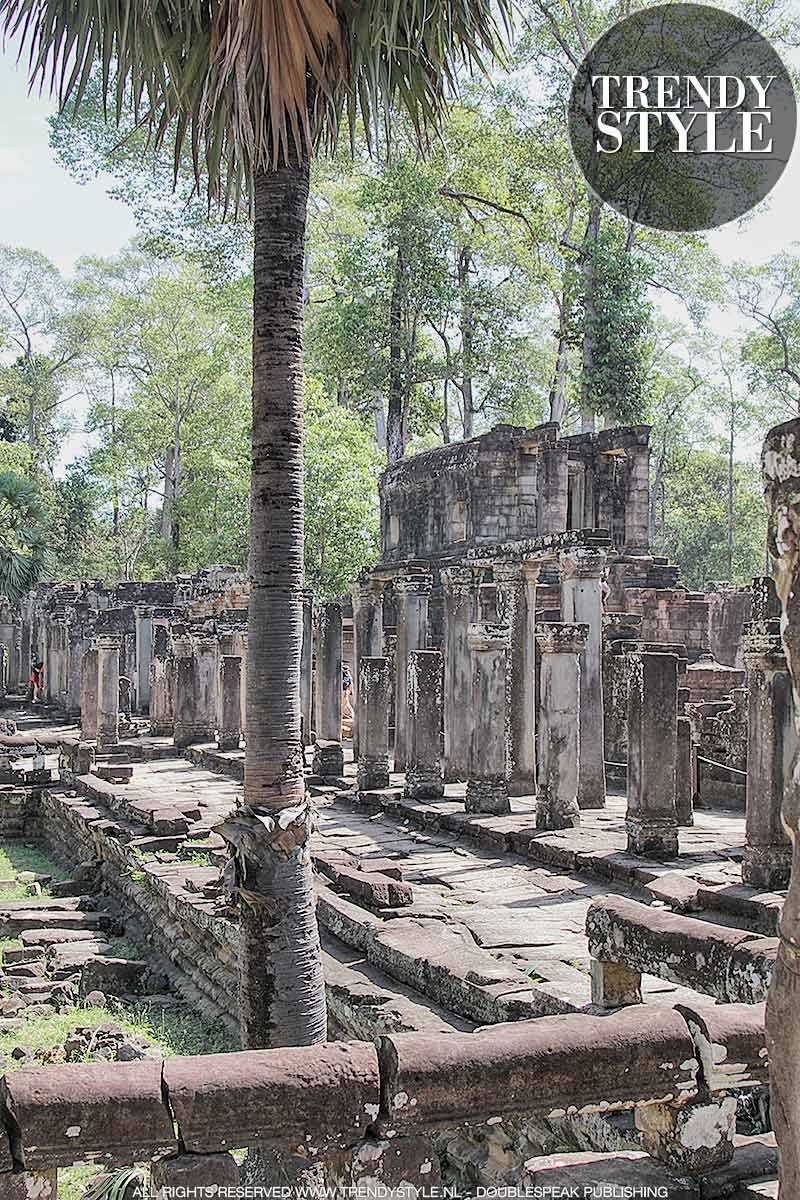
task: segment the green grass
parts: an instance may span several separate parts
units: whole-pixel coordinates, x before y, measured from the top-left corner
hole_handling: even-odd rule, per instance
[[[0,938],[0,962],[2,962],[3,956],[3,952],[6,950],[21,948],[23,944],[20,938],[10,937],[8,938]]]
[[[17,879],[20,872],[33,872],[39,874],[51,875],[56,881],[68,878],[67,873],[40,851],[33,847],[19,843],[6,843],[0,846],[0,879]],[[30,895],[26,884],[21,883],[14,887],[0,891],[0,907],[5,900],[27,899],[34,905],[40,897]],[[42,900],[47,898],[47,889],[43,888]]]
[[[145,961],[145,955],[143,949],[137,944],[123,937],[112,937],[107,940],[111,948],[107,953],[108,957],[125,959],[139,961]]]
[[[213,1022],[190,1010],[157,1009],[151,1006],[135,1006],[126,1009],[120,1005],[109,1008],[74,1006],[52,1015],[29,1018],[20,1030],[0,1034],[0,1053],[8,1058],[6,1071],[13,1070],[22,1064],[8,1057],[14,1046],[24,1044],[35,1052],[50,1049],[64,1042],[75,1028],[96,1026],[111,1021],[132,1036],[144,1036],[157,1046],[164,1057],[199,1054],[219,1053],[239,1049],[238,1040],[221,1023]],[[91,1061],[91,1054],[84,1060]]]
[[[63,1169],[58,1169],[57,1187],[58,1200],[80,1200],[90,1182],[99,1172],[98,1164],[85,1164]]]

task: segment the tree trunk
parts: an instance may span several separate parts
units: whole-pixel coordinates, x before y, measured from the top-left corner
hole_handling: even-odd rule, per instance
[[[727,568],[727,581],[732,583],[733,555],[733,520],[734,498],[734,460],[735,438],[735,411],[732,406],[729,430],[727,503],[727,542],[726,546]]]
[[[472,262],[470,247],[464,247],[459,254],[458,269],[458,279],[460,299],[460,314],[462,357],[462,379],[460,387],[463,400],[463,437],[465,441],[471,439],[474,433],[473,364],[474,310],[469,285],[469,275]]]
[[[243,1045],[249,1048],[313,1044],[325,1040],[327,1024],[325,994],[310,855],[312,810],[305,788],[300,715],[300,669],[304,572],[303,379],[303,262],[309,178],[308,156],[304,153],[273,172],[258,173],[254,186],[254,319],[249,631],[247,653],[245,805],[223,824],[222,832],[234,848],[238,891],[241,904],[240,1015]]]
[[[590,383],[594,360],[595,342],[593,327],[596,314],[594,298],[596,269],[596,250],[600,227],[602,206],[600,200],[592,199],[582,253],[582,276],[584,299],[585,327],[583,341],[582,383],[581,392],[581,431],[592,433],[595,429],[595,417],[590,394]]]
[[[405,304],[405,263],[402,250],[398,248],[395,265],[395,270],[390,305],[390,343],[389,350],[390,368],[387,425],[387,461],[390,466],[403,458],[405,450],[404,437],[404,403],[405,393],[402,368],[403,354],[403,316]]]
[[[566,289],[563,289],[559,303],[559,321],[556,358],[551,383],[549,397],[549,421],[561,424],[564,417],[566,406],[566,386],[569,346],[568,341],[567,300]]]

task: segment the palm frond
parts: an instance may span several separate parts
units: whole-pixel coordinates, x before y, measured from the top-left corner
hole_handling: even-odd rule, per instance
[[[42,527],[45,517],[35,485],[21,475],[11,471],[0,473],[0,596],[6,596],[13,604],[44,576],[49,564],[49,555]]]
[[[502,38],[494,13],[508,22],[511,0],[216,0],[0,0],[0,26],[28,52],[30,81],[57,93],[61,106],[80,103],[93,69],[101,72],[103,94],[119,118],[127,101],[149,126],[156,144],[172,138],[176,167],[188,147],[198,183],[205,174],[210,194],[224,204],[250,199],[254,173],[272,169],[296,148],[321,140],[333,145],[344,113],[352,128],[360,114],[370,128],[395,108],[407,112],[420,136],[437,122],[455,88],[459,70],[480,68],[501,50]]]

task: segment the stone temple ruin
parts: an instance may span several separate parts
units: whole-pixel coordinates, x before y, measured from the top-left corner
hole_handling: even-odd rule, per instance
[[[325,1046],[154,1061],[21,1068],[5,1077],[0,1197],[55,1197],[57,1171],[79,1161],[124,1164],[153,1160],[153,1187],[232,1184],[239,1176],[231,1151],[276,1143],[324,1160],[326,1181],[399,1195],[474,1194],[477,1187],[580,1188],[564,1195],[648,1194],[678,1198],[775,1196],[778,1162],[769,1116],[764,1004],[778,954],[778,919],[789,881],[792,849],[780,815],[797,745],[790,670],[781,641],[781,605],[772,580],[688,592],[673,565],[649,551],[649,429],[640,426],[565,437],[550,424],[531,429],[502,426],[474,440],[427,452],[393,467],[381,479],[381,560],[334,603],[305,594],[302,699],[309,786],[320,812],[312,846],[332,1040]],[[110,953],[111,926],[139,945],[174,997],[235,1030],[238,912],[225,885],[226,844],[215,830],[242,794],[248,581],[230,569],[216,568],[164,582],[42,584],[15,609],[0,608],[5,733],[0,735],[0,837],[39,844],[73,876],[38,907],[0,903],[0,932],[23,942],[2,967],[13,991],[20,965],[36,963],[35,987],[14,994],[56,1004],[59,986],[126,997],[146,989],[143,965]],[[355,679],[353,738],[343,736],[343,662]],[[32,654],[45,662],[42,702],[24,700]]]

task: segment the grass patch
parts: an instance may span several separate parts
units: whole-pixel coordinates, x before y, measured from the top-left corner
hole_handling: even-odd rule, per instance
[[[3,954],[5,950],[18,949],[22,948],[23,943],[20,938],[10,937],[0,939],[0,962],[3,962]]]
[[[97,1164],[84,1164],[58,1170],[57,1179],[57,1192],[59,1200],[81,1200],[84,1193],[90,1182],[98,1173],[100,1169]]]
[[[76,1027],[92,1027],[112,1021],[130,1035],[144,1036],[157,1046],[164,1057],[225,1052],[241,1048],[238,1039],[221,1022],[213,1022],[189,1010],[159,1009],[153,1006],[132,1007],[128,1009],[117,1006],[108,1008],[75,1006],[52,1015],[29,1018],[20,1030],[0,1034],[0,1053],[8,1058],[6,1070],[12,1071],[22,1064],[8,1057],[14,1046],[22,1044],[30,1047],[34,1052],[48,1050],[64,1042]],[[84,1061],[92,1061],[89,1054]]]
[[[107,953],[107,957],[118,958],[139,961],[145,961],[145,954],[141,947],[137,944],[121,936],[108,938],[110,949]]]
[[[0,879],[16,879],[21,872],[30,872],[52,876],[56,880],[68,879],[68,874],[38,849],[24,844],[8,842],[0,846]],[[40,897],[30,895],[26,884],[19,883],[17,886],[0,891],[0,905],[6,900],[26,899],[35,904]],[[47,898],[47,889],[43,888],[42,900]]]

